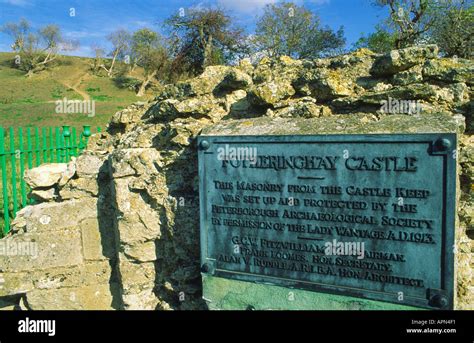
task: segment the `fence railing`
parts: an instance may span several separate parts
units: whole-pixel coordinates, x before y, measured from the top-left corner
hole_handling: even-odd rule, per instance
[[[79,135],[76,129],[66,126],[61,127],[54,127],[40,128],[36,127],[18,128],[16,133],[13,127],[6,131],[0,126],[0,170],[1,174],[0,221],[0,238],[9,232],[11,222],[21,208],[33,203],[32,199],[28,199],[28,187],[23,178],[25,170],[39,166],[44,163],[56,163],[69,162],[71,158],[80,154],[86,146],[91,133],[91,126],[84,126],[82,131]],[[102,130],[98,126],[97,133]]]

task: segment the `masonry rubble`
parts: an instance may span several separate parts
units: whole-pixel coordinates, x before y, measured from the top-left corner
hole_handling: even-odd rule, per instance
[[[408,127],[422,121],[431,121],[434,127],[448,121],[456,123],[460,134],[458,161],[460,186],[458,210],[456,268],[457,286],[456,309],[474,309],[474,170],[473,106],[474,61],[438,57],[438,47],[429,45],[396,50],[382,56],[363,49],[344,55],[325,59],[295,60],[285,56],[275,60],[263,58],[256,66],[243,59],[238,66],[210,66],[197,78],[167,86],[151,102],[134,104],[112,116],[106,132],[91,136],[86,152],[67,164],[48,164],[25,172],[25,179],[37,204],[23,209],[17,214],[7,239],[13,242],[34,242],[38,248],[38,256],[0,256],[0,274],[4,280],[0,292],[0,309],[163,309],[206,309],[206,304],[201,298],[201,282],[199,264],[199,211],[196,137],[206,128],[215,125],[239,126],[249,134],[259,134],[252,131],[253,122],[265,120],[268,126],[294,125],[296,135],[303,125],[329,126],[342,134],[361,123],[395,133],[399,124]],[[414,113],[386,113],[380,104],[388,99],[417,101],[421,108]]]

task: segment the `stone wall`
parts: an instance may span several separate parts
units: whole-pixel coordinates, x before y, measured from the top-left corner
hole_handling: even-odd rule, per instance
[[[277,60],[263,59],[255,66],[244,60],[236,67],[218,66],[209,67],[199,77],[167,87],[150,103],[133,105],[114,115],[106,132],[93,136],[85,153],[67,165],[46,165],[26,173],[26,179],[33,189],[31,196],[42,203],[21,210],[14,221],[12,233],[2,241],[12,244],[35,241],[38,256],[0,255],[0,270],[5,281],[0,289],[0,307],[31,309],[203,309],[207,306],[201,298],[201,277],[199,267],[199,216],[196,137],[206,128],[219,124],[236,127],[247,134],[260,134],[253,127],[261,127],[263,121],[273,133],[282,125],[294,127],[294,134],[304,133],[307,125],[346,134],[363,123],[379,132],[396,132],[399,125],[409,132],[420,123],[432,123],[433,130],[444,125],[455,125],[460,133],[459,168],[460,183],[457,237],[457,308],[474,309],[474,213],[473,209],[474,145],[472,120],[474,75],[474,63],[468,60],[439,58],[436,46],[421,46],[378,55],[363,49],[350,54],[327,59],[299,60],[283,57]],[[416,107],[390,108],[389,114],[380,104],[391,99],[416,101]]]

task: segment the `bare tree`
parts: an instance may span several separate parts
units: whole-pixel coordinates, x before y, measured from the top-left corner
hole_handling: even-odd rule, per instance
[[[395,48],[402,48],[416,44],[418,40],[432,28],[435,23],[437,18],[435,14],[439,9],[437,0],[375,0],[376,5],[389,8],[389,25],[395,29],[397,34],[395,40]]]
[[[22,18],[19,23],[15,23],[11,22],[3,25],[0,31],[11,36],[15,40],[11,46],[12,50],[16,52],[19,52],[23,50],[25,45],[26,39],[30,31],[30,24],[26,19]]]
[[[258,48],[266,54],[272,57],[284,55],[291,56],[295,58],[313,58],[329,54],[342,47],[345,43],[343,28],[341,28],[336,32],[327,27],[321,27],[320,20],[318,16],[303,6],[299,6],[289,2],[280,2],[282,3],[270,4],[265,7],[263,15],[258,19],[256,29],[255,42]]]
[[[149,29],[145,28],[137,31],[133,34],[132,39],[131,49],[134,53],[136,63],[144,69],[144,78],[137,92],[137,96],[142,96],[145,94],[146,88],[150,83],[158,74],[161,71],[167,66],[169,59],[168,53],[161,36],[157,33]]]
[[[171,35],[176,47],[175,55],[178,62],[183,65],[188,65],[190,69],[199,72],[205,67],[214,64],[219,64],[232,58],[233,54],[237,53],[243,49],[243,39],[242,30],[233,26],[232,18],[221,9],[205,8],[207,9],[190,9],[183,15],[177,14],[169,18],[166,23],[171,29]]]
[[[103,47],[100,43],[95,42],[93,43],[92,43],[90,47],[92,52],[94,53],[94,56],[93,61],[91,66],[92,70],[94,73],[98,73],[104,63],[103,60],[106,53],[104,48]]]
[[[115,65],[118,58],[122,57],[129,47],[131,35],[128,31],[121,29],[110,34],[107,38],[112,44],[113,48],[109,55],[113,58],[109,67],[106,67],[104,63],[99,66],[107,72],[108,77],[112,77],[113,75]]]
[[[16,64],[18,68],[27,72],[27,76],[31,76],[34,73],[43,69],[52,62],[57,59],[60,51],[70,51],[77,48],[77,44],[73,44],[73,42],[66,43],[62,36],[60,28],[56,25],[46,25],[35,32],[31,31],[31,27],[25,19],[21,19],[19,23],[7,23],[1,27],[1,31],[11,36],[13,39],[12,49],[20,56],[20,62]]]
[[[473,58],[474,54],[474,4],[472,1],[460,0],[444,0],[446,7],[434,25],[430,33],[432,41],[437,44],[444,55],[449,56],[455,56],[465,58]]]

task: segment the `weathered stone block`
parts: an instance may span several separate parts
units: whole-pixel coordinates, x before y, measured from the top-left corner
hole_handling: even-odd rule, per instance
[[[76,163],[76,173],[78,177],[91,178],[95,178],[99,173],[101,168],[104,163],[104,158],[95,154],[85,153],[77,158]]]
[[[120,264],[120,274],[122,275],[122,279],[124,283],[123,286],[125,292],[130,292],[130,285],[150,285],[155,283],[156,275],[156,270],[157,266],[152,262],[138,263],[130,261],[127,256],[122,253],[119,254]]]
[[[39,189],[33,189],[29,195],[29,198],[33,199],[39,202],[44,202],[54,200],[57,196],[54,188],[50,188],[50,189],[45,190]]]
[[[31,310],[63,309],[76,310],[110,310],[114,309],[112,305],[114,300],[111,289],[117,288],[119,286],[115,284],[104,284],[102,285],[79,286],[77,287],[48,290],[36,289],[27,293],[26,298],[28,306]]]
[[[102,238],[100,233],[98,220],[95,218],[90,218],[92,219],[87,219],[81,222],[80,227],[82,234],[82,248],[85,260],[101,260],[106,259],[103,252],[104,246],[103,248],[104,243],[109,245],[109,249],[111,248],[110,239],[107,239],[107,237]],[[112,231],[109,232],[112,233]]]
[[[91,178],[80,178],[78,179],[74,179],[68,182],[65,187],[60,190],[60,195],[63,200],[78,199],[86,197],[97,197],[99,193],[99,187],[98,180]]]
[[[398,50],[394,50],[380,57],[375,60],[371,70],[371,74],[378,76],[391,75],[408,69],[418,64],[423,64],[426,59],[432,59],[437,57],[438,53],[438,47],[435,45],[427,45],[425,46],[416,46]]]
[[[138,242],[131,245],[126,245],[124,248],[124,254],[129,258],[136,261],[141,262],[151,262],[157,259],[156,249],[157,249],[155,241],[148,241],[146,242]]]
[[[474,84],[474,67],[470,61],[468,60],[449,58],[443,58],[435,60],[430,60],[425,63],[423,67],[423,76],[428,79],[450,83],[464,82],[470,84]]]
[[[35,288],[38,289],[53,289],[75,287],[79,285],[83,286],[99,284],[106,284],[110,282],[112,270],[109,261],[101,261],[87,262],[77,266],[71,267],[55,268],[46,270],[42,272],[37,272],[29,273],[28,278],[32,280]]]
[[[71,227],[75,227],[84,219],[97,217],[97,199],[91,197],[78,200],[75,199],[59,203],[44,203],[33,206],[28,206],[18,212],[17,217],[12,224],[14,232],[22,230],[27,232],[42,231],[53,231],[60,230]]]
[[[23,294],[35,289],[54,289],[65,288],[98,284],[105,284],[109,282],[111,278],[112,269],[110,265],[109,261],[95,261],[93,262],[88,262],[76,266],[58,267],[54,267],[47,269],[12,273],[8,272],[0,274],[0,277],[4,280],[0,289],[0,297],[18,294]],[[51,304],[52,309],[55,304]]]
[[[15,273],[1,272],[0,275],[0,297],[10,296],[12,295],[25,293],[30,290],[34,288],[33,282],[29,276],[26,272]]]
[[[76,172],[76,158],[74,157],[72,157],[70,162],[67,164],[67,168],[65,172],[63,173],[61,178],[59,181],[58,185],[61,187],[65,185],[69,180],[75,176]]]
[[[144,289],[137,293],[129,294],[123,294],[123,298],[125,309],[130,310],[156,310],[158,305],[160,301],[155,295],[152,289]],[[161,308],[164,309],[172,309],[168,306],[167,308]]]
[[[24,178],[26,183],[33,189],[38,188],[44,188],[51,187],[59,182],[65,172],[67,171],[68,167],[66,163],[55,163],[51,164],[45,164],[39,167],[27,170],[25,172]]]
[[[0,255],[0,264],[4,272],[13,272],[42,270],[55,267],[73,266],[83,263],[83,258],[82,253],[80,231],[76,229],[66,230],[58,231],[53,234],[47,232],[25,233],[8,238],[8,244],[17,248],[16,253],[8,253],[5,255]]]

